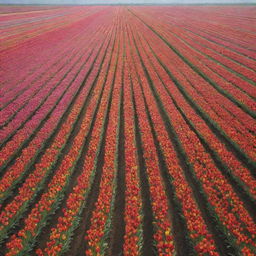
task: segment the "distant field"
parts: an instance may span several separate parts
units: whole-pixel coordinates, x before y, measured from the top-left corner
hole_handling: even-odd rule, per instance
[[[256,256],[256,38],[256,6],[51,6],[0,6],[0,51],[0,255],[58,255],[73,256],[88,255],[129,256],[142,255],[146,256],[233,255]]]

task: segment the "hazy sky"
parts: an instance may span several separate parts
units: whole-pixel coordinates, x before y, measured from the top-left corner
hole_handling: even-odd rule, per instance
[[[256,3],[256,0],[204,0],[0,0],[0,3],[5,4],[9,3],[32,4],[83,4],[90,3],[88,4],[99,3],[105,4],[110,3],[181,3],[179,4],[188,3],[239,3]]]

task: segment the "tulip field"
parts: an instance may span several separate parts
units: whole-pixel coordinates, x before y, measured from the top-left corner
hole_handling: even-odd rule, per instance
[[[132,6],[66,6],[0,5],[0,78],[0,256],[58,255],[71,256],[122,256],[154,256],[190,256],[194,255],[211,256],[256,256],[256,18],[256,6],[244,5]]]

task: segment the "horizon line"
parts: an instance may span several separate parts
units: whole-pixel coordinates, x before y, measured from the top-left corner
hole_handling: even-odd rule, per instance
[[[218,2],[214,3],[215,2],[209,3],[202,2],[194,3],[188,3],[190,2],[184,3],[159,3],[148,2],[142,3],[138,3],[134,2],[128,3],[115,3],[117,2],[109,3],[102,3],[98,2],[94,3],[79,3],[81,4],[75,3],[62,3],[64,4],[56,3],[4,3],[0,2],[0,5],[45,5],[66,6],[64,5],[73,6],[77,6],[96,5],[100,5],[104,6],[113,5],[256,5],[256,2],[246,2],[242,1],[240,2],[234,2],[222,3]]]

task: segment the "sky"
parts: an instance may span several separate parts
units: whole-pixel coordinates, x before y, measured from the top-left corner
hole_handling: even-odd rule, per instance
[[[0,4],[6,4],[10,3],[15,4],[95,4],[119,3],[123,4],[128,3],[137,3],[141,4],[146,3],[156,3],[160,4],[169,3],[178,4],[176,3],[182,4],[191,3],[189,4],[206,3],[221,3],[219,4],[228,3],[255,3],[256,5],[256,0],[203,0],[0,0]]]

